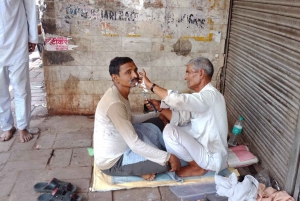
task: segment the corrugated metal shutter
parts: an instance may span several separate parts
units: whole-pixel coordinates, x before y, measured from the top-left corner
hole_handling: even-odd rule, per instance
[[[228,116],[230,129],[241,114],[245,119],[245,125],[243,135],[243,141],[249,144],[252,151],[258,155],[264,167],[268,168],[270,172],[289,193],[292,193],[297,173],[299,156],[299,145],[300,125],[299,121],[300,91],[300,0],[272,0],[268,1],[264,0],[233,0],[231,10],[231,19],[230,21],[228,55],[225,68],[225,83],[224,93],[227,103]]]

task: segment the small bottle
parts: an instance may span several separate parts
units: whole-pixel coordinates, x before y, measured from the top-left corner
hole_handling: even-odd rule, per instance
[[[228,145],[232,146],[236,146],[237,144],[237,140],[238,136],[242,133],[243,122],[242,122],[244,119],[241,115],[234,125],[234,127],[233,127],[231,136],[228,142]]]

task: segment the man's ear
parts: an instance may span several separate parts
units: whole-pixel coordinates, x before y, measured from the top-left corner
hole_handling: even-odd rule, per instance
[[[116,81],[117,79],[117,75],[116,74],[112,74],[112,81]]]
[[[203,69],[200,69],[199,72],[199,76],[202,77],[204,76],[205,72]]]

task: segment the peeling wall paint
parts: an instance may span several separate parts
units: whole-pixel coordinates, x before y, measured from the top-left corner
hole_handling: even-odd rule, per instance
[[[45,34],[44,68],[49,114],[93,114],[98,102],[108,87],[112,84],[108,69],[109,62],[116,56],[130,56],[141,70],[144,67],[152,81],[163,87],[170,89],[177,89],[182,92],[189,92],[184,80],[185,64],[191,59],[198,56],[208,57],[213,62],[216,73],[223,65],[222,57],[215,55],[223,55],[227,28],[229,2],[222,0],[206,0],[202,1],[194,0],[185,1],[171,0],[70,0],[66,1],[44,1],[50,6],[45,10],[42,21]],[[136,109],[142,106],[143,98],[139,89],[133,89],[129,98],[131,106]],[[213,85],[217,82],[217,72],[213,79]],[[149,94],[149,98],[158,98],[153,94]],[[72,94],[68,92],[72,89]]]

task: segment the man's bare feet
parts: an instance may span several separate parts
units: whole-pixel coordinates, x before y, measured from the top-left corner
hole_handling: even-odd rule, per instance
[[[154,179],[156,175],[155,173],[151,173],[153,174],[149,174],[141,175],[142,178],[149,181],[155,180]]]
[[[206,170],[197,165],[195,161],[191,161],[193,162],[188,162],[189,165],[185,166],[180,168],[180,170],[176,171],[176,174],[181,177],[194,176],[200,176],[205,174],[206,172]]]
[[[0,141],[5,142],[3,141],[7,141],[11,139],[13,135],[16,130],[17,129],[13,126],[10,130],[4,132],[0,137]]]
[[[30,134],[25,128],[24,130],[20,130],[20,138],[21,142],[26,142],[30,141],[33,137],[32,134]]]

